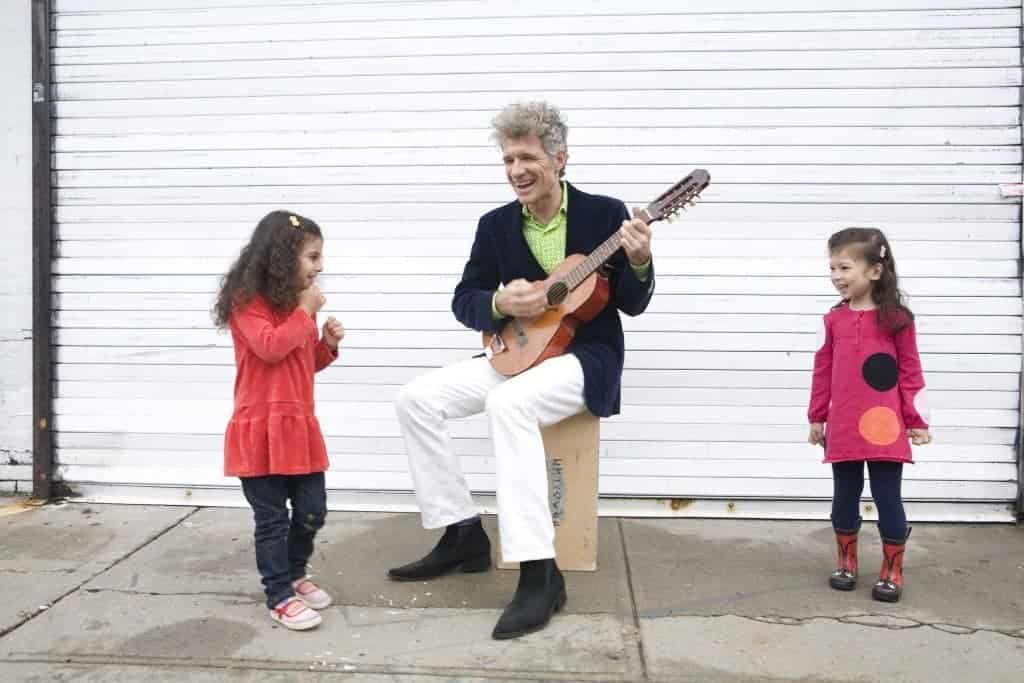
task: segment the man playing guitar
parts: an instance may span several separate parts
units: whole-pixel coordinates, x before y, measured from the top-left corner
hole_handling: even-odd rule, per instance
[[[630,218],[623,201],[585,193],[562,180],[567,160],[567,128],[557,108],[541,101],[508,105],[493,119],[493,138],[502,148],[506,176],[517,200],[488,212],[480,219],[468,261],[454,293],[452,309],[459,322],[475,330],[497,333],[514,317],[519,336],[527,336],[517,321],[539,317],[553,305],[541,282],[570,254],[588,254],[617,234],[622,246],[606,260],[608,304],[577,326],[564,354],[553,356],[511,377],[499,373],[484,354],[424,374],[402,388],[396,404],[424,528],[446,528],[443,537],[424,558],[388,571],[393,580],[426,580],[453,571],[483,571],[491,567],[490,543],[479,519],[446,426],[446,420],[487,411],[496,467],[497,506],[503,558],[521,565],[517,591],[492,631],[494,639],[512,638],[543,628],[566,601],[565,581],[555,562],[554,529],[549,508],[547,470],[541,428],[587,410],[601,418],[619,413],[624,342],[619,310],[631,316],[644,312],[655,290],[649,226],[640,218]]]

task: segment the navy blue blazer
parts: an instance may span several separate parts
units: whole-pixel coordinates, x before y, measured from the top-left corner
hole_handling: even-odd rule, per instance
[[[472,249],[461,279],[454,292],[452,309],[458,321],[469,328],[481,331],[499,330],[508,319],[494,320],[492,316],[492,297],[498,286],[519,278],[535,281],[546,279],[547,275],[534,256],[524,237],[522,207],[517,200],[486,213],[480,218]],[[624,362],[624,338],[619,311],[632,316],[640,314],[647,308],[654,291],[654,273],[653,260],[647,281],[641,281],[630,267],[624,251],[620,249],[607,261],[610,268],[610,303],[592,321],[579,327],[567,351],[579,358],[584,374],[584,395],[587,407],[596,416],[605,417],[619,413],[621,400],[621,378]],[[621,224],[629,215],[623,202],[609,197],[584,193],[570,184],[568,188],[568,205],[566,247],[567,254],[589,254],[620,228]]]

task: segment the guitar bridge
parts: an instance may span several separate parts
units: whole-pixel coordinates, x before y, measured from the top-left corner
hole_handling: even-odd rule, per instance
[[[493,336],[491,341],[484,350],[485,355],[488,359],[492,358],[495,354],[504,352],[507,348],[505,343],[500,333],[501,332],[496,332]]]

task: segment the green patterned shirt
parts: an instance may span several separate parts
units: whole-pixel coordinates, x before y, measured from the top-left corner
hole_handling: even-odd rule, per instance
[[[560,207],[558,211],[548,224],[543,224],[533,215],[526,205],[522,205],[523,225],[524,237],[531,251],[545,272],[550,274],[558,264],[565,259],[566,253],[567,217],[567,209],[568,197],[566,184],[562,182],[562,198]]]

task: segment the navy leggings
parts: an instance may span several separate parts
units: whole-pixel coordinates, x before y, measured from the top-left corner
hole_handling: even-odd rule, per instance
[[[904,539],[906,535],[906,518],[901,495],[902,462],[867,461],[873,498],[878,512],[880,532],[883,538],[895,541]],[[864,460],[832,463],[834,487],[832,514],[833,528],[838,531],[847,531],[859,528],[859,507],[864,484]]]

